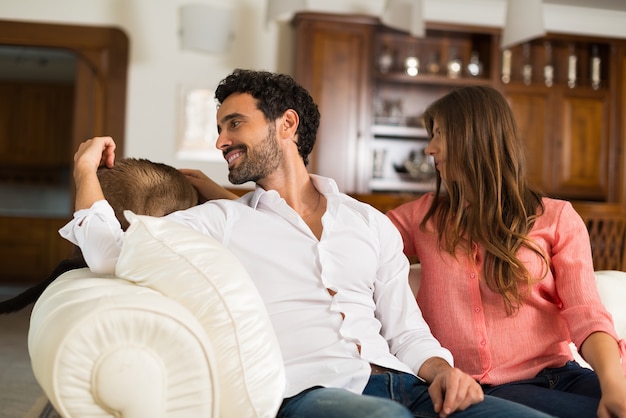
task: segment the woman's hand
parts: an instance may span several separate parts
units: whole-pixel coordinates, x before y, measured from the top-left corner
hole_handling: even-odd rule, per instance
[[[617,417],[626,418],[626,380],[623,367],[621,363],[619,345],[614,338],[603,332],[594,332],[588,336],[582,344],[580,351],[583,357],[592,367],[597,374],[602,392],[598,410],[598,417],[603,418]]]
[[[598,418],[611,418],[613,417],[626,418],[626,381],[622,378],[609,387],[602,387],[602,396],[600,400],[598,411]]]

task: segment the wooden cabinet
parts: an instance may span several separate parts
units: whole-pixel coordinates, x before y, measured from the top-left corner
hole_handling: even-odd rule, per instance
[[[72,160],[72,152],[71,145],[72,131],[73,97],[74,89],[73,84],[18,82],[1,82],[0,87],[0,164],[4,166],[38,168],[53,168],[63,166],[69,167]]]
[[[610,104],[619,99],[617,90],[611,84],[618,82],[608,75],[620,71],[610,53],[611,49],[618,47],[617,41],[603,40],[580,37],[550,35],[546,38],[511,49],[512,67],[510,83],[500,85],[512,108],[522,137],[527,145],[527,159],[532,181],[539,186],[550,196],[582,200],[616,201],[618,192],[616,180],[608,167],[616,167],[620,148],[615,145],[621,142],[619,131],[611,128],[611,119],[617,117],[617,110]],[[597,51],[598,71],[594,76],[592,69],[592,51]],[[530,77],[525,81],[519,69],[528,64]],[[551,73],[554,79],[546,81],[546,75]],[[545,66],[552,66],[552,71],[546,72]],[[525,65],[523,61],[525,55],[530,57]]]
[[[548,192],[550,188],[545,186],[552,184],[553,175],[551,162],[553,161],[551,143],[548,139],[552,133],[551,127],[554,120],[553,110],[554,106],[545,88],[540,87],[516,86],[506,87],[505,94],[513,110],[520,134],[524,141],[526,150],[526,160],[529,177],[531,182]]]
[[[0,262],[3,267],[0,271],[0,284],[16,284],[25,285],[39,282],[48,277],[54,268],[61,260],[70,256],[73,252],[73,245],[59,236],[57,231],[68,221],[63,219],[28,218],[16,217],[0,217]]]
[[[427,130],[420,126],[401,126],[380,124],[376,122],[372,127],[371,147],[371,171],[365,174],[369,180],[367,184],[369,191],[376,192],[407,192],[420,193],[435,189],[435,168],[432,159],[425,154],[424,150],[428,142]]]
[[[58,229],[66,223],[67,219],[27,216],[21,215],[35,208],[43,212],[42,206],[63,188],[70,188],[70,168],[72,161],[72,123],[74,86],[69,84],[40,82],[4,81],[0,84],[0,183],[3,187],[0,194],[0,246],[0,284],[26,285],[38,282],[48,277],[59,261],[71,255],[74,246],[59,236]],[[20,213],[11,203],[18,201],[24,210]],[[34,188],[43,195],[36,196],[30,188]],[[22,198],[14,194],[26,192]]]
[[[498,31],[490,28],[472,28],[472,33],[465,27],[440,24],[430,24],[427,29],[425,38],[419,39],[381,25],[377,26],[374,48],[372,88],[370,151],[372,155],[371,171],[364,173],[369,178],[368,191],[394,193],[412,192],[419,194],[434,189],[435,169],[431,158],[423,152],[430,139],[422,124],[422,114],[430,103],[454,89],[464,85],[491,85],[496,74],[492,56],[496,46]],[[383,169],[379,169],[381,158]]]
[[[368,17],[353,17],[349,18],[339,15],[307,13],[296,15],[294,22],[296,29],[296,62],[295,77],[311,94],[318,105],[321,113],[321,118],[317,142],[310,160],[310,171],[334,178],[342,191],[353,191],[362,189],[365,179],[363,163],[366,157],[366,142],[369,136],[371,96],[371,62],[373,58],[373,40],[377,19]]]
[[[609,153],[610,139],[609,119],[610,115],[609,102],[609,95],[604,92],[579,91],[566,91],[557,96],[557,101],[555,108],[561,112],[553,127],[561,133],[554,132],[552,137],[554,142],[555,155],[554,176],[555,181],[552,185],[551,194],[563,196],[572,199],[591,199],[604,201],[613,200],[616,191],[610,187],[608,167],[611,163],[610,159],[616,156]]]
[[[576,200],[619,201],[625,199],[623,143],[626,129],[620,113],[626,89],[625,41],[621,40],[563,34],[549,34],[545,37],[510,49],[508,57],[499,49],[500,29],[469,26],[428,23],[425,38],[415,38],[384,26],[376,17],[307,13],[300,13],[293,19],[297,40],[295,78],[313,93],[322,115],[316,153],[312,159],[311,171],[337,179],[341,191],[362,195],[370,193],[421,193],[433,187],[426,181],[409,177],[401,171],[403,164],[422,152],[429,139],[420,124],[421,115],[428,104],[455,88],[467,85],[489,85],[501,90],[511,105],[527,150],[527,160],[531,181],[538,185],[550,196]],[[600,61],[599,71],[594,71],[593,58]],[[381,170],[381,158],[386,160]]]

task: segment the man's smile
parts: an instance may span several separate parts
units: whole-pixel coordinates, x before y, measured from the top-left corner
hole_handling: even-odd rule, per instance
[[[242,149],[236,149],[227,152],[223,155],[228,164],[229,169],[230,168],[236,159],[243,155],[246,152]]]

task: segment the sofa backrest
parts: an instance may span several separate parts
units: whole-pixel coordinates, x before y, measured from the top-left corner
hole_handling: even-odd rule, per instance
[[[622,339],[626,339],[626,272],[613,270],[604,270],[600,271],[596,271],[596,280],[599,293],[603,303],[613,317],[614,322],[617,333]]]

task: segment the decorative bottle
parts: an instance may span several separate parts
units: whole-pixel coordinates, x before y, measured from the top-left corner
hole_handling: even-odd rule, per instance
[[[601,59],[599,55],[598,46],[593,44],[592,48],[591,61],[590,66],[591,64],[591,84],[593,89],[596,90],[600,88],[601,82],[601,77],[600,73],[601,67]]]

